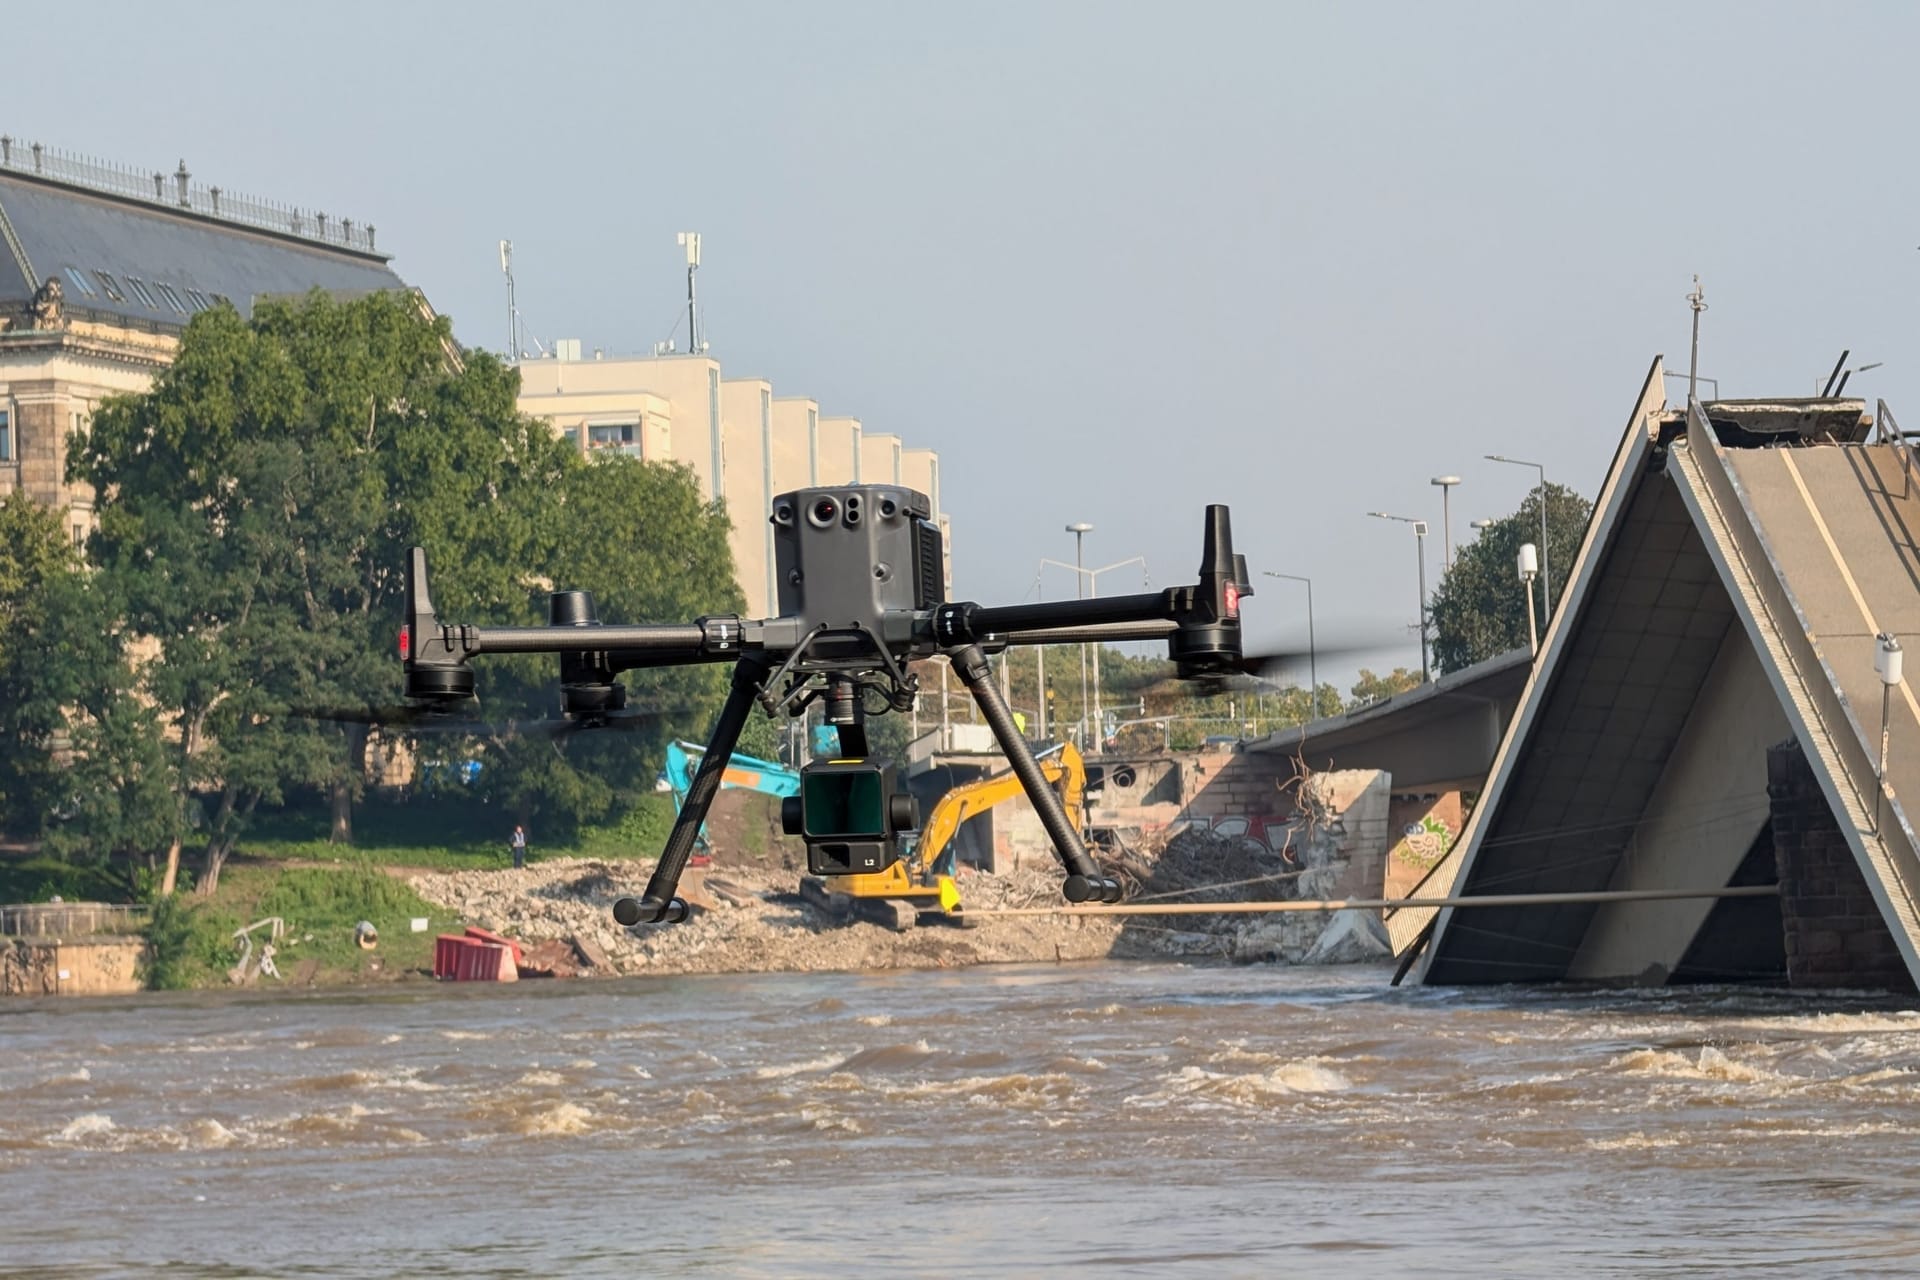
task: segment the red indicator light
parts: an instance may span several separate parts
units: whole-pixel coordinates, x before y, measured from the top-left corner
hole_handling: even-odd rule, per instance
[[[398,633],[398,644],[399,654],[404,661],[410,658],[410,627],[403,624]]]
[[[1239,590],[1235,584],[1227,583],[1224,589],[1224,603],[1225,615],[1230,618],[1237,617],[1239,600]]]

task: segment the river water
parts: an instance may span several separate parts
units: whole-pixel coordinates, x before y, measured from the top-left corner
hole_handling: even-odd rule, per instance
[[[0,1004],[0,1273],[70,1276],[925,1275],[1267,1276],[1334,1271],[1362,1275],[1661,1275],[1759,1268],[1776,1275],[1920,1273],[1920,1012],[1912,1003],[1714,989],[1596,993],[1389,988],[1386,971],[1093,964],[853,976],[787,975],[444,986],[273,998],[231,995]]]

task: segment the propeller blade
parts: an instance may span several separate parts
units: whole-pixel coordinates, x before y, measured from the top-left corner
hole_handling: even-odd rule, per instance
[[[291,713],[298,718],[400,729],[410,733],[446,733],[482,737],[558,737],[589,730],[633,731],[653,725],[671,716],[693,714],[693,707],[630,708],[619,711],[599,712],[572,717],[530,720],[484,721],[429,707],[402,706],[364,709],[300,709]]]

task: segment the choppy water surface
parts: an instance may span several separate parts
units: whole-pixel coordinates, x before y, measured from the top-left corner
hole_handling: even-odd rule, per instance
[[[1356,1274],[1693,1274],[1760,1266],[1780,1275],[1920,1272],[1920,1013],[1911,1004],[1722,990],[1580,994],[1392,989],[1381,970],[1203,969],[1093,965],[868,976],[766,976],[400,990],[280,999],[220,997],[0,1003],[0,1271],[71,1276],[134,1274],[328,1276],[701,1274],[739,1276],[1099,1274],[1257,1276],[1333,1270]]]

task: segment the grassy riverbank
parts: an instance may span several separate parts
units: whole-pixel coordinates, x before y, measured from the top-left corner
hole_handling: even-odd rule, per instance
[[[457,925],[452,912],[426,902],[404,882],[368,861],[338,867],[232,866],[223,875],[219,891],[209,898],[181,895],[156,906],[149,937],[155,951],[150,985],[164,989],[224,987],[241,950],[234,931],[277,916],[284,922],[284,934],[275,942],[267,928],[254,931],[254,957],[271,940],[282,982],[325,985],[391,979],[430,968],[434,935]],[[378,933],[378,947],[365,951],[355,943],[354,930],[362,920],[372,923]],[[411,920],[425,917],[431,922],[425,932],[411,932]]]
[[[490,871],[507,868],[509,823],[498,810],[456,794],[439,798],[365,803],[356,808],[352,846],[330,842],[328,812],[316,803],[260,817],[243,836],[210,897],[192,891],[199,851],[189,846],[184,856],[180,893],[155,903],[148,935],[154,951],[150,985],[165,989],[223,987],[242,950],[235,931],[274,916],[285,921],[274,959],[283,983],[331,985],[392,980],[430,970],[434,934],[460,928],[458,912],[425,901],[407,882],[408,873]],[[16,849],[0,855],[0,902],[93,901],[124,903],[150,900],[154,873],[144,865],[77,865]],[[649,795],[621,821],[557,836],[531,830],[529,862],[589,860],[615,864],[656,857],[674,818],[671,796]],[[731,847],[765,852],[773,811],[761,797],[732,792],[710,820],[710,829]],[[365,919],[378,929],[379,946],[365,951],[354,942],[354,927]],[[271,933],[264,928],[254,934],[254,958]],[[413,933],[410,922],[423,917],[431,922],[425,932]]]

